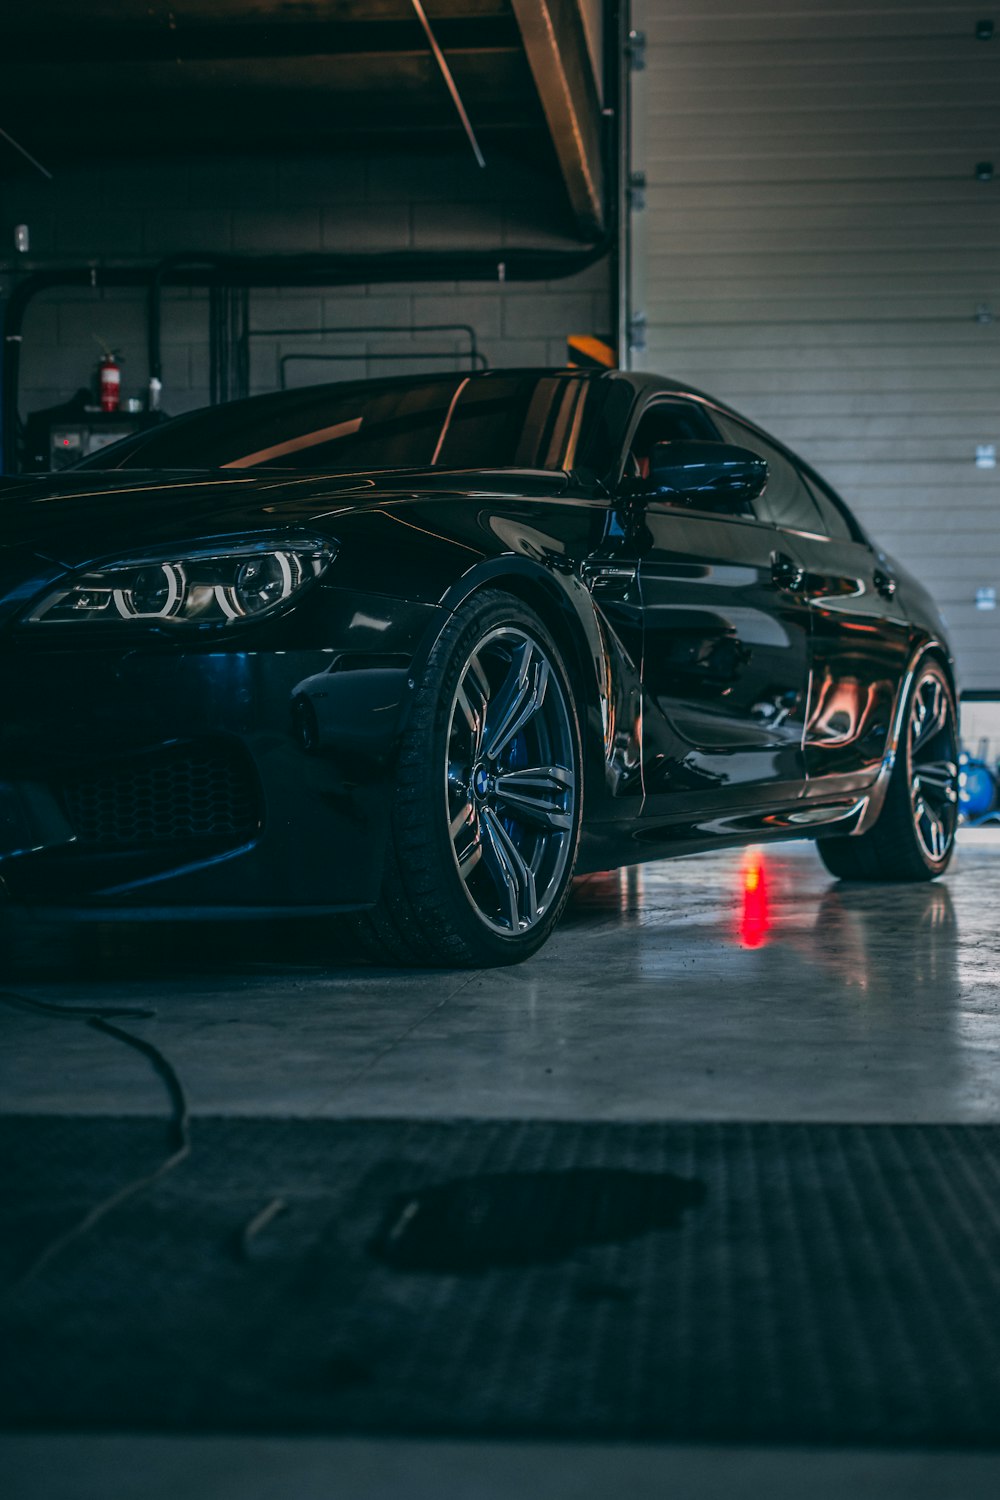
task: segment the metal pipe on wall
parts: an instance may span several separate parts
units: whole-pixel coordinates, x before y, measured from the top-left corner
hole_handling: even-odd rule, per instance
[[[542,281],[568,278],[598,261],[615,249],[616,231],[614,225],[597,241],[576,251],[512,248],[484,251],[394,251],[374,254],[286,257],[208,257],[198,253],[170,258],[179,262],[164,275],[157,266],[98,267],[87,265],[32,273],[13,288],[5,312],[0,432],[3,474],[17,472],[18,387],[24,315],[35,295],[58,286],[151,287],[158,274],[160,286],[168,281],[187,286],[248,288],[337,286],[420,281]]]

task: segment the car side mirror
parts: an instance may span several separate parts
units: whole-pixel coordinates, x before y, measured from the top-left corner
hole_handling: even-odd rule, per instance
[[[657,442],[650,452],[649,475],[632,482],[632,493],[643,498],[659,498],[669,503],[728,514],[749,513],[751,503],[764,489],[768,476],[768,462],[749,450],[728,444],[697,441]]]

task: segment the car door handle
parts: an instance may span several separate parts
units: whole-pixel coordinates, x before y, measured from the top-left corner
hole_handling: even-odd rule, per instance
[[[805,569],[791,557],[784,553],[779,552],[771,554],[771,579],[775,587],[788,592],[796,592],[801,588],[805,580]]]
[[[885,599],[892,599],[898,589],[896,579],[888,571],[877,567],[873,574],[873,582],[876,589]]]

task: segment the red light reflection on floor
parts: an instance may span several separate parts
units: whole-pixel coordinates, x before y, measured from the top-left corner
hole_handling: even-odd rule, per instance
[[[765,943],[771,925],[769,915],[766,872],[763,857],[758,850],[748,850],[741,872],[742,888],[742,908],[738,923],[738,937],[743,946],[756,949]]]

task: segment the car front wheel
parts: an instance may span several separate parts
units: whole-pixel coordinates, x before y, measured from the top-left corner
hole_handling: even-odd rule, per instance
[[[454,614],[433,649],[420,682],[400,754],[385,875],[379,905],[358,919],[358,931],[370,956],[377,959],[445,966],[484,966],[514,963],[536,951],[554,927],[565,904],[577,853],[582,801],[582,752],[579,724],[570,683],[558,650],[542,620],[521,601],[496,589],[477,594]]]

